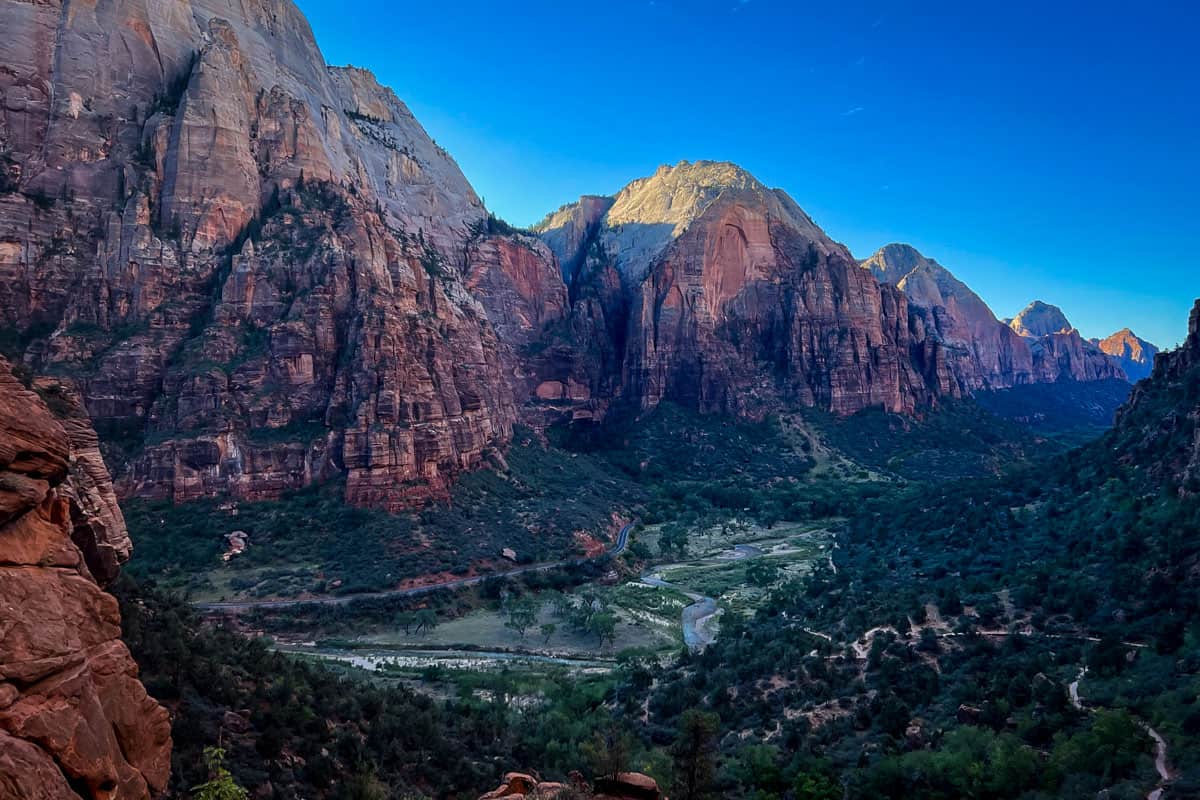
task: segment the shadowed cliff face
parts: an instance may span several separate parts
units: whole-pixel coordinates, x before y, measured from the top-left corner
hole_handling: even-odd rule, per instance
[[[1131,463],[1149,464],[1153,474],[1182,496],[1200,495],[1200,401],[1195,388],[1200,385],[1200,297],[1190,313],[1187,337],[1177,349],[1157,354],[1149,380],[1141,381],[1135,386],[1128,402],[1118,411],[1114,435],[1119,441],[1123,459]]]
[[[68,390],[45,381],[38,386],[66,418],[57,420],[40,398],[13,378],[8,362],[0,359],[0,574],[0,794],[6,797],[122,800],[148,797],[164,790],[170,771],[170,724],[167,712],[148,696],[138,679],[138,670],[122,641],[117,601],[97,585],[112,579],[130,551],[128,536],[96,447],[95,435]]]
[[[0,321],[31,368],[72,376],[96,425],[123,446],[119,486],[126,493],[184,499],[217,493],[252,499],[341,475],[351,502],[397,508],[443,492],[456,473],[480,464],[490,449],[506,443],[516,412],[488,312],[464,286],[465,252],[486,212],[452,159],[428,137],[404,104],[363,70],[327,68],[300,11],[284,0],[253,0],[232,7],[221,0],[121,1],[90,6],[10,3],[0,8],[0,145],[6,177],[0,184]],[[531,316],[551,316],[552,287]],[[532,274],[521,260],[512,263],[518,282]],[[504,244],[477,248],[486,261]]]
[[[1090,381],[1126,378],[1120,364],[1107,357],[1075,331],[1058,308],[1037,301],[1008,324],[1000,322],[981,299],[944,267],[905,244],[889,244],[861,263],[882,282],[896,285],[908,296],[913,341],[919,344],[918,359],[936,382],[937,394],[959,396],[983,389],[996,389],[1062,380]]]

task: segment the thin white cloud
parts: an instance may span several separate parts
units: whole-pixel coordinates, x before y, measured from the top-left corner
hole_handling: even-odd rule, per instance
[[[851,116],[859,113],[864,110],[864,106],[855,106],[841,113],[842,116]]]

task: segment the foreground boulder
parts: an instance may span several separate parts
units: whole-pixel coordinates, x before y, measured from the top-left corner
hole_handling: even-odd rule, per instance
[[[170,771],[170,722],[167,712],[148,696],[138,677],[138,668],[120,638],[120,617],[116,600],[100,586],[115,577],[119,563],[129,556],[129,541],[120,512],[112,498],[112,488],[94,445],[95,438],[68,391],[39,387],[68,419],[59,421],[41,398],[14,378],[7,362],[0,358],[0,798],[116,800],[148,798],[164,791]]]
[[[656,781],[647,775],[634,772],[622,772],[610,777],[596,779],[594,787],[589,787],[578,772],[572,772],[570,784],[541,781],[534,775],[516,772],[505,773],[501,786],[481,796],[478,800],[492,800],[530,798],[545,800],[573,798],[591,798],[595,800],[666,800],[660,791]]]
[[[622,772],[610,778],[598,778],[595,783],[595,800],[660,800],[662,796],[656,781],[652,778],[643,774],[634,772]]]

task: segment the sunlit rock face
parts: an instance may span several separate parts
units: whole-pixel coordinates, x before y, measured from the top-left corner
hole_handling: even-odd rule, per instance
[[[0,795],[16,798],[139,800],[163,792],[170,773],[170,721],[166,711],[145,693],[134,661],[121,639],[120,618],[116,600],[102,589],[130,554],[130,542],[88,420],[70,390],[44,381],[36,388],[54,401],[57,417],[39,397],[13,378],[9,362],[0,359],[0,578],[0,782]]]
[[[1082,380],[1129,379],[1118,359],[1112,358],[1093,342],[1084,339],[1058,307],[1035,300],[1008,322],[1009,326],[1027,341],[1033,355],[1034,376],[1036,380],[1047,382],[1063,379]]]
[[[1027,306],[1015,317],[1009,323],[1010,327],[1023,337],[1035,338],[1057,334],[1070,332],[1073,328],[1060,308],[1043,302],[1039,300],[1035,300]]]
[[[844,247],[830,240],[786,193],[767,188],[735,164],[702,161],[661,167],[652,176],[632,182],[612,199],[586,198],[549,216],[537,229],[571,268],[567,270],[575,318],[586,317],[591,330],[608,330],[608,345],[598,356],[620,364],[620,379],[593,388],[616,392],[624,401],[645,409],[668,400],[705,411],[760,416],[784,404],[818,405],[844,414],[873,405],[904,412],[929,397],[925,382],[910,364],[906,300],[894,287],[884,287],[859,267]]]
[[[182,499],[220,494],[250,499],[342,475],[351,502],[396,509],[445,492],[456,473],[476,466],[508,440],[516,411],[487,311],[464,285],[467,249],[487,214],[450,155],[432,141],[402,102],[364,70],[326,67],[303,15],[284,0],[154,2],[120,0],[105,4],[11,3],[0,9],[0,154],[0,325],[15,332],[32,369],[71,376],[98,426],[128,444],[117,484],[123,493]],[[486,260],[507,245],[485,243],[473,251]]]
[[[1092,341],[1099,349],[1117,361],[1132,382],[1148,377],[1151,373],[1158,348],[1149,342],[1139,337],[1127,327],[1105,338]]]

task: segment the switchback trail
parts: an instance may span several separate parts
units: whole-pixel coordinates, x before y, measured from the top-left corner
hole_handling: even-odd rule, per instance
[[[1171,768],[1168,760],[1169,754],[1168,745],[1164,737],[1144,721],[1138,720],[1138,724],[1146,731],[1155,744],[1155,768],[1159,778],[1159,783],[1147,796],[1147,800],[1158,800],[1162,797],[1166,787],[1175,777],[1175,773]],[[1079,693],[1079,684],[1088,671],[1086,666],[1081,668],[1075,679],[1068,686],[1069,697],[1072,706],[1078,710],[1086,710]]]
[[[344,595],[291,599],[275,599],[209,602],[194,602],[193,607],[203,611],[224,611],[235,612],[256,609],[274,609],[310,605],[347,605],[358,600],[394,597],[417,596],[444,589],[454,589],[480,584],[490,579],[547,571],[567,566],[578,566],[591,562],[609,559],[621,554],[626,549],[629,535],[634,523],[630,522],[621,528],[615,544],[599,556],[570,559],[528,565],[498,572],[413,587]]]

